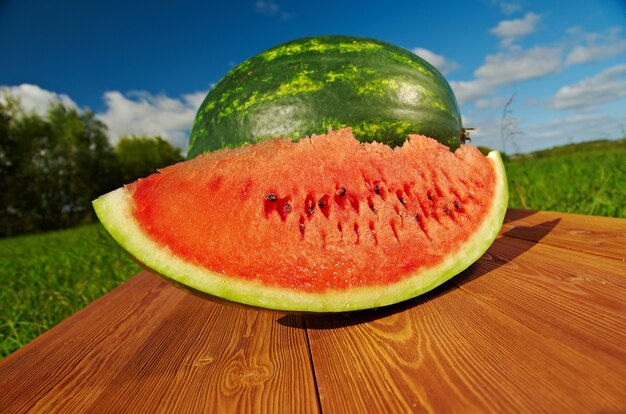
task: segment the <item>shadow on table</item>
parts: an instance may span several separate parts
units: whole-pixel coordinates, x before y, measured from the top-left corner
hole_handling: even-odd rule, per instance
[[[560,218],[531,226],[518,226],[506,232],[502,233],[502,237],[497,238],[485,254],[475,263],[449,281],[426,293],[400,303],[379,308],[341,313],[317,314],[304,314],[304,324],[301,318],[295,318],[291,315],[286,315],[277,319],[277,323],[287,327],[311,329],[335,329],[367,323],[409,310],[429,301],[434,300],[451,290],[457,288],[470,281],[483,276],[495,270],[518,257],[533,247],[540,240],[552,231],[559,224]],[[535,242],[515,238],[503,237],[512,232],[517,232],[525,230],[535,235]]]
[[[365,324],[404,312],[416,307],[421,304],[437,298],[456,287],[448,283],[444,283],[436,288],[417,297],[395,304],[378,308],[343,313],[327,314],[309,314],[305,316],[303,327],[307,329],[321,330],[330,329],[334,329]],[[286,318],[281,318],[276,322],[283,324],[288,321]]]
[[[501,234],[502,237],[497,238],[481,259],[472,265],[467,269],[455,277],[452,281],[455,285],[460,286],[470,281],[478,278],[512,261],[524,253],[532,248],[558,225],[562,219],[558,218],[553,220],[544,222],[533,226],[516,226],[509,230]],[[519,233],[532,235],[532,240],[518,237]]]
[[[524,209],[508,208],[504,220],[504,224],[506,224],[519,220],[523,219],[532,215],[536,214],[538,212],[535,210],[526,210]]]

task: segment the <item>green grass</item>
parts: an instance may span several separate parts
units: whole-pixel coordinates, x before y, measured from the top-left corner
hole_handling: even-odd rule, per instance
[[[506,163],[510,196],[509,207],[535,209],[626,218],[626,140],[612,142],[604,141],[565,146],[539,152],[511,160]]]
[[[44,234],[23,236],[0,240],[0,316],[0,358],[12,352],[137,273],[140,269],[114,242],[100,225],[87,225],[77,228]]]

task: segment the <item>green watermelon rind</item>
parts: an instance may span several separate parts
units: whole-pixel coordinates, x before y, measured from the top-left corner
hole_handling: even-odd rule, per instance
[[[278,136],[295,139],[316,134],[324,134],[330,127],[335,130],[352,125],[355,137],[362,142],[379,141],[393,146],[402,144],[408,134],[421,134],[435,139],[454,150],[461,143],[462,121],[457,100],[445,77],[432,65],[412,52],[387,42],[364,37],[337,35],[327,35],[297,39],[274,47],[252,57],[230,71],[209,91],[198,110],[191,130],[187,158],[225,147],[234,147]]]
[[[132,196],[125,186],[102,196],[93,202],[94,208],[101,222],[116,241],[147,268],[173,282],[221,299],[255,307],[266,308],[282,311],[311,312],[343,312],[380,307],[408,300],[431,290],[463,271],[480,258],[496,238],[501,228],[508,203],[508,192],[506,175],[501,156],[496,150],[488,154],[496,171],[496,185],[490,209],[477,230],[454,252],[437,265],[418,271],[398,282],[387,286],[358,287],[343,291],[329,289],[322,293],[311,293],[267,286],[259,282],[247,280],[241,280],[212,271],[184,260],[150,238],[139,226],[132,213]]]

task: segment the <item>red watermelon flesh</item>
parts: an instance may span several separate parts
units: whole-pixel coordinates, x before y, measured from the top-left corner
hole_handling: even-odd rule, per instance
[[[208,153],[164,169],[122,188],[125,214],[113,219],[105,212],[114,205],[96,201],[96,209],[105,225],[123,246],[145,263],[168,277],[210,294],[245,303],[278,309],[325,311],[347,310],[383,305],[412,297],[445,281],[477,259],[494,239],[501,224],[506,206],[506,187],[500,156],[484,157],[474,146],[466,145],[453,152],[433,139],[411,135],[403,146],[393,148],[379,143],[360,144],[346,129],[293,142],[288,139],[273,139],[239,148]],[[161,249],[166,258],[144,260],[138,247],[127,246],[129,237],[121,234],[110,221],[132,223],[132,231],[151,241],[150,249]],[[197,278],[215,279],[206,285],[187,280],[183,270],[166,263],[170,255],[199,271]],[[377,291],[386,292],[387,297],[375,301]]]

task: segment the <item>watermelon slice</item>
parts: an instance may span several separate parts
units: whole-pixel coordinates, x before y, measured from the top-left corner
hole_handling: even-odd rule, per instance
[[[508,200],[505,172],[499,153],[493,151],[486,158],[472,145],[463,145],[453,153],[435,140],[417,135],[409,136],[404,145],[393,148],[381,143],[359,143],[348,128],[292,142],[288,139],[272,139],[238,148],[219,150],[166,168],[157,173],[109,193],[94,201],[96,213],[109,232],[127,251],[147,267],[176,283],[213,296],[248,305],[285,311],[340,312],[384,306],[411,298],[430,290],[459,273],[480,257],[494,240],[502,224]]]

